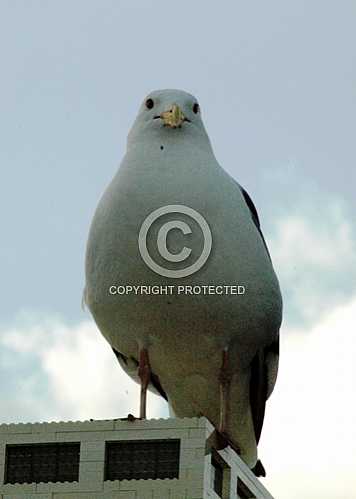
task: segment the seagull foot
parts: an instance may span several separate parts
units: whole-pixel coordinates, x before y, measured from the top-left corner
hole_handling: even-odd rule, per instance
[[[221,432],[217,430],[215,430],[216,432],[216,449],[219,450],[226,448],[229,444],[227,436],[225,433],[226,432]]]
[[[126,416],[128,417],[123,418],[119,418],[120,421],[128,421],[132,422],[137,420],[141,420],[143,418],[137,417],[136,417],[130,413]]]
[[[150,381],[151,375],[151,370],[150,366],[148,350],[146,348],[142,348],[139,353],[139,362],[138,375],[141,381],[140,407],[140,419],[146,419],[147,392],[147,388]]]

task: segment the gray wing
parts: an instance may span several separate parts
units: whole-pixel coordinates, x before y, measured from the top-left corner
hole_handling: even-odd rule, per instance
[[[265,240],[260,226],[260,223],[257,211],[255,206],[251,198],[245,189],[236,182],[240,190],[249,209],[251,214],[251,217],[260,235],[270,260],[271,260],[270,254]]]
[[[258,351],[251,364],[250,393],[250,402],[256,441],[258,445],[262,429],[265,411],[265,404],[272,392],[277,378],[279,357],[279,335],[275,341],[265,348]]]
[[[266,402],[273,390],[277,378],[279,358],[279,334],[276,340],[267,347],[258,351],[252,362],[251,367],[250,392],[250,402],[256,440],[257,444],[259,441],[263,424]],[[270,260],[271,259],[266,242],[263,236],[257,211],[255,206],[251,198],[245,189],[236,182],[250,211],[251,217],[259,233]]]
[[[260,439],[264,418],[266,402],[273,390],[277,376],[279,355],[279,337],[267,347],[258,351],[251,364],[250,391],[250,403],[256,443],[258,445]],[[252,471],[257,477],[266,476],[266,472],[261,461],[259,459]]]

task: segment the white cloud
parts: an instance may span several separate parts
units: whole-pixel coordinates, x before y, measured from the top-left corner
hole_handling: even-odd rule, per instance
[[[294,267],[293,262],[313,267],[317,271],[326,267],[332,271],[343,268],[351,262],[355,262],[354,242],[352,236],[351,226],[345,215],[341,211],[339,205],[326,206],[322,218],[318,223],[310,219],[307,214],[301,215],[291,214],[277,221],[277,238],[273,243],[274,255],[285,270],[290,271]]]
[[[138,416],[139,400],[139,386],[123,372],[110,348],[93,323],[86,320],[73,328],[59,322],[46,319],[35,325],[19,327],[2,331],[0,344],[11,352],[14,361],[26,363],[35,361],[40,372],[21,381],[22,391],[34,403],[38,403],[37,420],[43,419],[42,409],[44,401],[39,392],[35,398],[37,376],[46,381],[50,393],[53,399],[50,413],[55,420],[124,417],[130,412]],[[159,417],[159,414],[166,411],[165,402],[151,393],[148,399],[148,417]],[[8,416],[17,419],[22,410],[17,409],[13,400],[13,410]],[[23,398],[18,403],[18,408],[23,406]]]
[[[277,498],[298,499],[350,499],[356,496],[356,361],[356,296],[351,301],[332,310],[308,331],[298,329],[283,332],[282,338],[280,370],[276,388],[267,405],[266,418],[259,452],[268,472],[265,484]]]
[[[286,306],[286,316],[291,320],[293,315],[295,324],[302,321],[317,322],[321,314],[332,307],[345,301],[355,291],[356,273],[356,239],[351,221],[342,201],[330,201],[322,206],[323,212],[316,212],[314,207],[306,203],[298,202],[296,209],[277,219],[269,244],[273,260],[281,285]]]

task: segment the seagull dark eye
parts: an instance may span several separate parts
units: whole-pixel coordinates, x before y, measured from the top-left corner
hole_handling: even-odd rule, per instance
[[[154,103],[153,99],[149,98],[148,98],[145,103],[147,109],[152,109],[154,107]]]
[[[194,103],[193,107],[193,111],[196,115],[198,113],[200,108],[198,103]]]

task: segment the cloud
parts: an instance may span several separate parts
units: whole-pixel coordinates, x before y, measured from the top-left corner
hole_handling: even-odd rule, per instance
[[[285,308],[284,316],[288,318],[288,324],[295,326],[299,324],[310,325],[317,322],[322,314],[331,308],[348,300],[356,292],[356,233],[354,223],[344,202],[337,198],[328,198],[323,194],[310,188],[304,191],[290,192],[294,202],[285,212],[270,216],[270,228],[268,242],[274,265],[281,285]]]
[[[26,320],[20,321],[23,325],[1,331],[0,342],[2,349],[2,357],[9,360],[6,366],[7,377],[12,377],[15,390],[3,395],[11,401],[6,413],[2,415],[2,421],[19,421],[19,414],[21,420],[41,420],[48,418],[55,420],[124,417],[130,412],[138,416],[139,400],[139,386],[123,372],[109,346],[99,332],[93,322],[86,321],[74,326],[69,326],[55,319],[43,318],[36,324],[26,324]],[[148,417],[157,417],[167,411],[165,402],[151,393],[148,398]]]
[[[356,491],[356,396],[356,343],[355,339],[356,323],[356,295],[350,301],[331,310],[309,330],[296,329],[285,331],[282,337],[280,370],[276,388],[267,405],[265,425],[259,450],[261,458],[267,468],[268,474],[265,484],[275,496],[291,499],[350,499]]]
[[[276,225],[277,239],[273,242],[275,255],[283,269],[291,273],[295,267],[295,262],[306,267],[312,267],[316,272],[327,268],[331,271],[337,271],[343,268],[351,262],[355,263],[355,244],[352,233],[351,225],[339,205],[335,203],[326,207],[322,219],[318,221],[310,220],[310,213],[299,215],[295,213],[290,214],[277,221]]]

